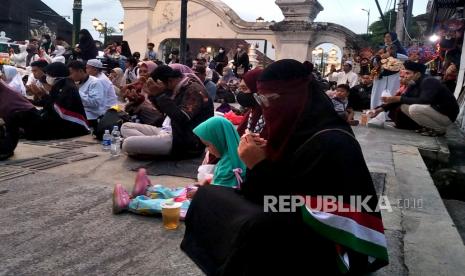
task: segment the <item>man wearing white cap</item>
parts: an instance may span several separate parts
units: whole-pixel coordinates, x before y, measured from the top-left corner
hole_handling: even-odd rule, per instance
[[[346,84],[351,88],[358,84],[358,75],[352,71],[352,62],[350,61],[346,61],[343,66],[343,71],[342,71],[338,73],[333,73],[333,77],[337,78],[337,85]]]
[[[105,111],[109,109],[113,106],[117,104],[117,98],[113,84],[109,79],[102,71],[104,69],[103,65],[100,60],[95,59],[87,60],[86,69],[86,73],[100,80],[104,88]]]

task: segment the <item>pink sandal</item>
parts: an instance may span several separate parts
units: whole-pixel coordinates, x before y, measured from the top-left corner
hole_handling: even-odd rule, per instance
[[[141,168],[140,168],[137,174],[134,186],[132,192],[132,197],[136,197],[140,195],[145,195],[147,189],[151,184],[151,182],[147,175],[146,170],[147,169]]]
[[[118,214],[128,209],[128,208],[130,201],[129,193],[127,192],[121,184],[117,184],[114,188],[113,195],[113,203],[112,207],[113,211],[114,214]]]

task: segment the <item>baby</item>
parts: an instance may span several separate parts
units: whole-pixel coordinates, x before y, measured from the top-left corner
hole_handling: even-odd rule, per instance
[[[350,91],[350,87],[346,84],[341,84],[337,86],[335,94],[331,97],[332,102],[334,106],[335,111],[339,114],[338,115],[352,125],[357,125],[358,123],[359,122],[354,120],[354,113],[353,108],[349,107],[349,103],[348,99]]]

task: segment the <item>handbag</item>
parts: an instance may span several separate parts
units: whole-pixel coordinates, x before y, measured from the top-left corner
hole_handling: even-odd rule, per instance
[[[119,129],[124,123],[129,122],[131,121],[131,117],[126,112],[122,111],[118,111],[114,109],[109,109],[99,120],[96,129],[94,130],[94,134],[98,140],[102,140],[105,130],[109,130],[111,132],[114,126],[118,126]]]

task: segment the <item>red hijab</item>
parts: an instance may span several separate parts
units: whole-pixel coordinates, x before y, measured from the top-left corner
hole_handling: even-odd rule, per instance
[[[252,70],[247,72],[243,77],[244,82],[252,93],[257,93],[257,82],[260,75],[262,74],[263,70],[262,68],[256,68]]]
[[[248,124],[250,115],[251,113],[251,127],[254,128],[260,118],[262,114],[261,106],[257,106],[252,108],[244,115],[244,119],[239,125],[237,130],[240,136],[244,134]],[[255,69],[247,72],[243,77],[245,83],[251,93],[257,93],[257,82],[259,77],[264,70],[261,68],[255,68]],[[263,133],[266,131],[264,130],[261,132]],[[265,127],[266,130],[266,124]]]
[[[263,107],[263,113],[267,127],[267,132],[266,136],[268,141],[267,148],[267,153],[268,159],[275,161],[280,159],[283,155],[287,147],[290,138],[294,132],[300,120],[302,114],[309,100],[309,96],[308,89],[310,80],[308,74],[307,68],[301,63],[295,60],[288,59],[275,62],[266,68],[261,75],[257,84],[258,94],[269,97],[273,94],[279,95],[279,98],[269,100],[269,107]]]

